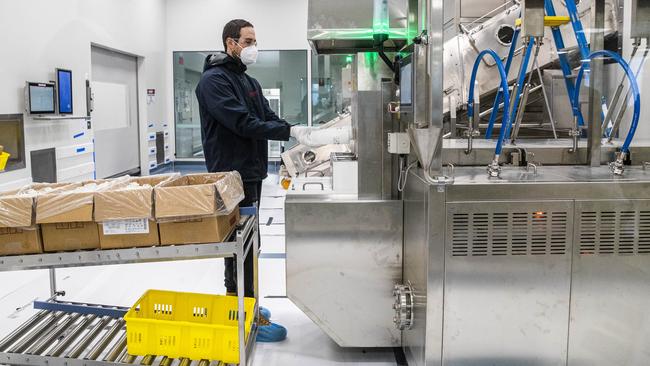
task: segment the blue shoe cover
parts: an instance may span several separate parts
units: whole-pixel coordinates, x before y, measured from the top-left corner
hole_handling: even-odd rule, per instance
[[[260,306],[259,309],[259,315],[264,318],[270,321],[271,317],[271,312],[269,309]]]
[[[275,323],[271,323],[267,325],[261,325],[258,330],[256,341],[259,342],[271,343],[272,342],[280,342],[286,339],[287,335],[287,328]]]

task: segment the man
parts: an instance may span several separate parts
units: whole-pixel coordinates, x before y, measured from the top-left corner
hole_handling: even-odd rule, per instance
[[[245,198],[240,206],[251,206],[259,203],[261,198],[262,182],[267,176],[268,162],[268,140],[286,141],[293,136],[299,143],[310,146],[316,146],[334,143],[348,144],[352,133],[347,129],[322,130],[299,126],[292,126],[275,114],[264,97],[259,82],[246,74],[247,67],[255,62],[258,54],[255,30],[252,24],[246,20],[236,19],[226,24],[223,30],[222,39],[225,52],[220,52],[206,57],[203,74],[196,91],[200,111],[203,148],[208,171],[216,172],[237,170],[243,178]],[[286,337],[286,328],[269,322],[270,312],[266,309],[261,309],[260,314],[262,318],[257,341],[280,341]],[[237,292],[236,267],[232,258],[226,258],[225,263],[225,285],[228,293],[233,294]],[[254,286],[252,252],[246,257],[244,278],[245,286],[245,296],[254,298]]]
[[[241,203],[241,207],[257,205],[261,199],[262,181],[267,177],[268,159],[268,140],[288,141],[291,135],[301,141],[309,135],[310,129],[306,127],[293,127],[275,114],[264,97],[259,82],[246,74],[247,66],[255,63],[257,56],[256,37],[253,25],[247,21],[239,19],[228,22],[223,30],[222,37],[225,52],[221,52],[211,55],[206,58],[202,77],[196,89],[200,112],[203,148],[208,172],[238,171],[243,179],[245,198]],[[286,328],[269,322],[270,312],[263,308],[261,315],[258,341],[282,341],[286,336]],[[231,258],[225,258],[225,284],[228,294],[234,294],[237,290],[235,261]],[[245,263],[245,296],[254,298],[254,286],[252,253],[248,254]]]

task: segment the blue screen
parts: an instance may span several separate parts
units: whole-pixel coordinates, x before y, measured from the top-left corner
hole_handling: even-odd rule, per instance
[[[57,70],[58,91],[59,113],[66,114],[70,114],[73,112],[72,99],[72,76],[70,71],[62,70]]]

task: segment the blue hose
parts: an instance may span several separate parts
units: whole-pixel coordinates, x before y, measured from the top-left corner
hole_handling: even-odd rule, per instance
[[[485,138],[488,139],[492,138],[493,130],[499,108],[502,98],[502,93],[500,88],[496,94],[494,103],[488,126],[486,130]],[[508,75],[511,67],[514,56],[514,54],[519,37],[520,32],[521,28],[517,27],[514,32],[505,68],[506,77]],[[509,108],[509,105],[504,104],[504,108]]]
[[[613,52],[605,50],[591,52],[588,58],[590,60],[596,57],[609,57],[617,62],[624,70],[630,84],[634,98],[634,111],[631,126],[625,141],[621,149],[623,153],[629,153],[629,147],[634,137],[637,128],[640,115],[640,90],[635,76],[628,64],[621,56]],[[587,63],[583,63],[579,71],[576,82],[576,88],[573,97],[573,106],[574,116],[579,112],[579,99],[582,80]]]
[[[518,77],[517,84],[517,89],[513,91],[517,94],[514,95],[515,101],[514,99],[513,107],[511,113],[511,118],[515,117],[517,113],[526,78],[527,73],[531,55],[533,50],[533,46],[535,42],[529,39],[525,52],[524,57],[522,61],[522,68]],[[508,128],[509,128],[513,121],[509,121]],[[509,106],[504,105],[504,108],[509,108]]]
[[[510,124],[508,123],[510,119],[509,114],[510,94],[508,88],[508,81],[504,66],[496,52],[490,49],[488,49],[479,53],[473,67],[470,79],[470,87],[468,101],[468,116],[473,119],[474,111],[474,90],[478,69],[482,60],[485,55],[490,55],[494,60],[500,74],[501,80],[501,87],[503,91],[504,105],[503,123],[506,126],[501,128],[499,139],[497,143],[496,152],[497,156],[501,153],[503,142],[509,131]]]

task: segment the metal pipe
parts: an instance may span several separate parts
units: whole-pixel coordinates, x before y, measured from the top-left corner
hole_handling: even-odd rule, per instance
[[[104,359],[104,361],[113,362],[115,362],[124,350],[125,350],[126,346],[126,333],[123,333],[114,345],[109,351],[107,355]]]
[[[73,324],[80,318],[81,314],[70,314],[63,322],[46,337],[43,338],[27,350],[26,353],[31,354],[41,354],[47,350],[50,346],[56,342],[60,335],[64,332]]]
[[[624,100],[617,114],[612,128],[608,135],[607,142],[611,143],[618,130],[619,129],[626,110],[627,110],[628,103],[630,95],[630,89],[626,92]],[[649,45],[647,45],[642,59],[635,75],[638,77],[644,65],[650,50]]]
[[[97,317],[96,315],[90,315],[85,317],[79,323],[74,330],[64,337],[59,344],[52,349],[47,355],[48,356],[58,357],[69,347],[72,342],[76,340]]]
[[[578,140],[581,134],[580,129],[578,117],[574,115],[574,125],[573,129],[569,132],[569,136],[572,137],[573,146],[570,152],[574,153],[578,151]]]
[[[539,65],[538,60],[539,59],[535,59],[533,66],[537,71],[538,77],[540,82],[540,86],[542,90],[544,102],[547,109],[547,113],[549,114],[549,118],[553,134],[555,139],[558,138],[555,124],[555,120],[549,103],[549,99],[544,85],[543,78]],[[532,93],[532,88],[531,91]]]
[[[66,354],[65,358],[77,358],[86,350],[88,346],[98,335],[103,329],[112,319],[106,315],[105,317],[101,318],[97,323],[86,335],[71,351]]]
[[[190,366],[191,362],[191,360],[187,358],[182,358],[181,357],[179,366]]]
[[[607,129],[608,120],[609,121],[614,111],[614,110],[618,103],[622,93],[626,79],[624,74],[619,83],[615,92],[614,96],[611,101],[604,118],[603,123]],[[631,54],[630,61],[634,58],[638,50],[640,43],[635,43],[633,50]]]
[[[118,332],[122,330],[124,326],[124,319],[117,319],[114,323],[112,327],[106,333],[89,352],[85,359],[93,360],[97,360],[101,354],[108,346],[118,333]]]
[[[131,355],[130,355],[127,353],[122,360],[123,363],[132,364],[136,360],[137,356]]]
[[[493,111],[493,108],[490,108],[480,113],[479,115],[481,118],[484,117],[489,114]],[[532,93],[533,93],[541,89],[543,89],[542,85],[537,85],[533,87],[532,87],[529,92]],[[500,109],[504,107],[504,103],[500,103],[498,107]],[[521,93],[519,98],[523,97],[523,93]],[[511,98],[511,101],[510,106],[512,106],[512,104],[513,100]]]
[[[492,136],[493,129],[497,116],[496,111],[500,110],[504,103],[501,102],[503,95],[501,87],[497,92],[495,98],[493,107],[490,109],[490,113],[494,111],[491,115],[485,137],[486,139],[490,139]],[[506,63],[505,68],[506,75],[508,75],[511,67],[514,56],[516,45],[519,39],[521,28],[517,27],[514,32],[509,52]]]
[[[511,143],[514,144],[518,135],[521,125],[524,116],[525,108],[530,90],[530,83],[527,83],[524,87],[523,96],[522,96],[516,116],[515,124],[513,128],[511,139]]]
[[[151,355],[146,355],[142,360],[140,364],[144,366],[151,366],[153,363],[156,357],[157,356]]]
[[[174,361],[174,359],[166,356],[160,361],[159,366],[171,366]]]
[[[25,351],[30,345],[33,342],[45,333],[47,333],[51,328],[55,326],[59,319],[62,315],[62,313],[56,313],[49,317],[18,343],[13,347],[6,352],[11,353],[21,353]]]
[[[517,107],[517,112],[515,116],[515,125],[512,132],[511,138],[511,142],[514,144],[519,132],[521,122],[522,122],[528,96],[532,80],[533,72],[531,72],[525,85],[522,94],[521,101],[516,101]],[[535,52],[533,58],[533,64],[535,64],[538,57],[541,46],[541,40],[532,38],[527,41],[535,43]],[[522,71],[526,72],[528,68],[529,57],[522,61]],[[525,77],[525,72],[521,79],[522,81]],[[514,110],[510,112],[514,114]],[[510,118],[512,118],[512,114],[511,113]]]
[[[0,351],[2,351],[6,348],[14,343],[24,336],[27,332],[41,321],[45,316],[50,314],[50,310],[49,312],[44,310],[39,312],[33,316],[26,322],[18,328],[4,338],[0,343]]]
[[[116,359],[115,362],[123,361],[121,362],[124,363],[124,360],[128,353],[128,350],[126,346],[119,354]]]
[[[444,67],[443,69],[444,25],[444,0],[427,0],[429,6],[427,7],[428,49],[428,64],[430,81],[429,90],[429,147],[434,149],[430,165],[424,168],[427,175],[432,171],[436,174],[440,173],[442,169],[442,133],[436,133],[442,130],[443,126],[443,91],[444,87],[443,79]]]
[[[50,286],[51,296],[55,297],[57,293],[56,276],[56,272],[55,268],[50,268],[49,270],[49,274]]]
[[[209,366],[210,362],[211,361],[207,360],[203,359],[204,360],[199,361],[198,366]]]

